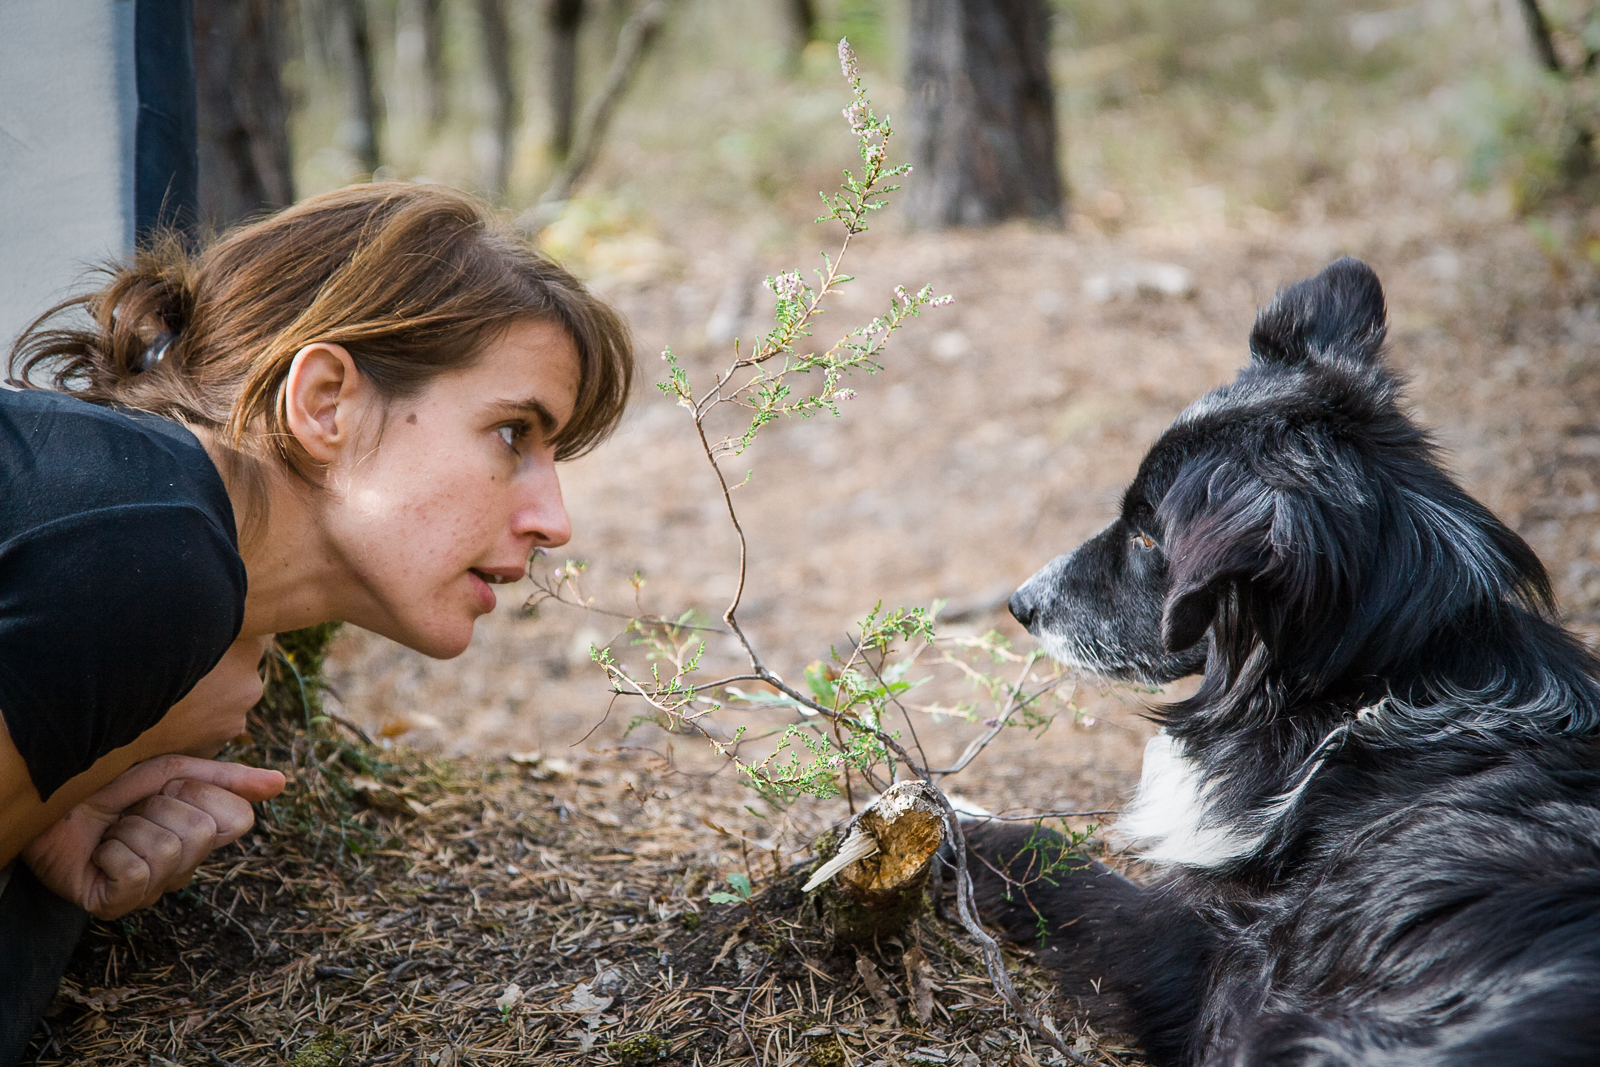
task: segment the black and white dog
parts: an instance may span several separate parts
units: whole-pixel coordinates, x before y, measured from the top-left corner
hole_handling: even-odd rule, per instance
[[[1216,1065],[1598,1065],[1600,1054],[1600,666],[1555,620],[1549,579],[1530,547],[1442,471],[1428,437],[1403,412],[1397,381],[1379,359],[1386,329],[1383,291],[1366,265],[1347,258],[1283,292],[1256,320],[1246,369],[1182,413],[1146,456],[1110,527],[1029,579],[1010,608],[1055,659],[1112,677],[1159,683],[1202,672],[1195,696],[1154,712],[1163,729],[1147,747],[1141,787],[1115,829],[1164,873],[1143,887],[1097,864],[1039,877],[1042,859],[1031,827],[977,826],[970,834],[983,913],[1016,940],[1037,945],[1068,993],[1137,1039],[1153,1064]]]

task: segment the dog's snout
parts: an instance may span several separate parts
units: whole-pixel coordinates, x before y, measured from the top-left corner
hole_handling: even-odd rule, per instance
[[[1024,590],[1019,590],[1011,596],[1008,602],[1008,608],[1013,617],[1026,628],[1030,628],[1036,613],[1036,608],[1026,596]]]

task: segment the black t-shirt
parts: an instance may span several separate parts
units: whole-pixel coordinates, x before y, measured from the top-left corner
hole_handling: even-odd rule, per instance
[[[96,406],[55,392],[0,390],[0,713],[41,797],[47,798],[66,781],[152,726],[220,661],[242,626],[246,585],[231,503],[215,466],[193,434],[175,422],[150,415]]]

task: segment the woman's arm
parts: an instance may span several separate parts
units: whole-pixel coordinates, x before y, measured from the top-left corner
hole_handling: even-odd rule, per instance
[[[256,668],[265,642],[255,639],[236,642],[212,671],[154,727],[68,781],[46,801],[40,799],[21,756],[0,721],[0,865],[29,849],[28,862],[53,890],[100,914],[110,909],[118,914],[154,900],[149,891],[132,893],[139,876],[164,889],[182,885],[204,854],[242,834],[250,825],[248,802],[274,796],[284,785],[280,773],[171,755],[177,753],[212,755],[244,729],[245,714],[260,696],[261,684]],[[119,873],[121,890],[111,891],[105,879]],[[121,907],[133,895],[142,902]],[[141,862],[149,876],[137,873]],[[99,861],[118,869],[111,873]]]

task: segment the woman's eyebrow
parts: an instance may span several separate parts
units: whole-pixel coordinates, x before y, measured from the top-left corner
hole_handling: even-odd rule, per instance
[[[542,431],[547,435],[555,432],[561,423],[545,404],[536,398],[530,397],[525,399],[496,401],[493,406],[498,410],[532,416],[538,423]]]

